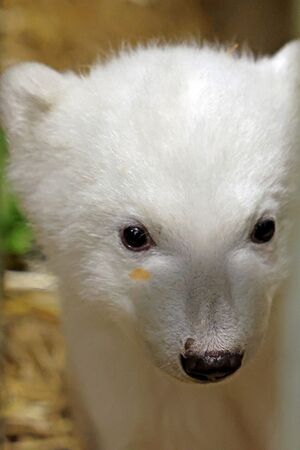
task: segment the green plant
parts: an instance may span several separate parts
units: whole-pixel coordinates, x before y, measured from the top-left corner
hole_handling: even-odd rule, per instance
[[[5,172],[4,170],[6,161],[7,151],[6,143],[4,134],[2,130],[0,130],[0,190],[1,194],[0,205],[0,230],[2,251],[4,254],[21,255],[27,252],[31,248],[32,242],[32,232],[26,220],[20,211],[17,200],[11,192],[7,181],[5,177]]]

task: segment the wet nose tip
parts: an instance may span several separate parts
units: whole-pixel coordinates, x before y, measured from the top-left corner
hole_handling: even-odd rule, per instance
[[[196,354],[185,356],[181,355],[181,364],[183,369],[187,375],[200,381],[207,382],[214,382],[223,379],[237,371],[240,367],[242,362],[243,356],[243,352],[226,352],[207,352],[203,355]]]

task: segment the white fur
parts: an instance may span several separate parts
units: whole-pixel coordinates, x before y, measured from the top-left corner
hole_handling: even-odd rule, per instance
[[[200,352],[245,350],[245,361],[251,358],[264,334],[273,296],[288,272],[292,201],[298,164],[299,120],[300,45],[296,42],[290,44],[273,57],[256,60],[246,55],[236,57],[221,49],[183,45],[147,48],[122,53],[104,65],[96,65],[88,75],[60,74],[40,64],[20,64],[4,73],[1,84],[1,112],[11,151],[9,175],[50,261],[53,270],[60,278],[71,377],[94,440],[89,449],[120,450],[196,450],[215,440],[215,448],[234,449],[214,436],[206,436],[206,417],[201,408],[203,398],[208,397],[213,405],[217,387],[208,388],[193,384],[180,367],[179,356],[188,337],[195,339],[194,349]],[[134,253],[123,247],[119,237],[120,226],[136,221],[146,225],[157,245],[147,252]],[[259,245],[251,243],[249,235],[256,221],[265,214],[276,218],[276,235],[269,244]],[[130,272],[139,266],[152,274],[148,281],[130,279]],[[215,410],[216,420],[223,412]]]

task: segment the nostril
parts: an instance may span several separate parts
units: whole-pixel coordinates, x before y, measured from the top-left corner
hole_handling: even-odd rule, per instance
[[[242,360],[243,354],[239,353],[223,352],[206,352],[203,357],[198,357],[198,365],[202,368],[207,371],[219,371],[217,370],[226,371],[236,370],[240,367]]]
[[[220,380],[234,373],[241,365],[243,357],[243,353],[223,352],[207,352],[203,355],[191,355],[185,356],[181,355],[181,364],[184,371],[190,376],[201,381],[211,382]]]

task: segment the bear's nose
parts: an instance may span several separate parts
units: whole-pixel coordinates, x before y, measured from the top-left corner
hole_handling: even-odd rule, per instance
[[[223,352],[208,352],[203,355],[195,354],[185,356],[181,355],[181,364],[184,371],[191,377],[204,382],[216,382],[232,374],[240,368],[243,357],[243,353]]]

